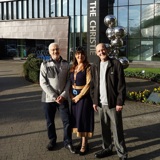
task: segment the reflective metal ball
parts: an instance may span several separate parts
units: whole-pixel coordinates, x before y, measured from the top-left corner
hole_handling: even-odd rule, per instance
[[[122,47],[123,45],[123,40],[121,38],[117,38],[113,40],[111,40],[111,46],[116,47]]]
[[[123,70],[124,69],[128,68],[129,64],[129,60],[125,57],[120,57],[119,60],[123,66]]]
[[[113,31],[116,38],[123,38],[126,34],[125,28],[121,26],[116,26],[118,27],[114,27]]]
[[[104,19],[104,23],[107,27],[111,28],[115,26],[116,21],[116,17],[113,15],[107,15]]]

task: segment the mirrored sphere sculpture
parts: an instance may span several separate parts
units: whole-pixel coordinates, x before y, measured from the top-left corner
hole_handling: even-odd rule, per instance
[[[122,47],[123,45],[123,40],[119,38],[114,39],[116,40],[111,40],[111,46],[116,47]]]
[[[124,27],[120,26],[117,26],[116,28],[115,26],[112,32],[114,32],[115,37],[118,38],[123,38],[126,34]]]
[[[111,28],[115,26],[116,21],[116,17],[112,15],[107,15],[104,19],[104,23],[107,27]]]
[[[126,57],[122,57],[120,58],[119,59],[119,60],[123,66],[123,69],[126,69],[129,65],[129,61]]]

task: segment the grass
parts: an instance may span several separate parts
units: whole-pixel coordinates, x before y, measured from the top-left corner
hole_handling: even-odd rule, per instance
[[[144,70],[145,72],[149,72],[157,74],[160,74],[160,68],[131,68],[129,67],[125,69],[125,71],[132,72],[140,72]]]

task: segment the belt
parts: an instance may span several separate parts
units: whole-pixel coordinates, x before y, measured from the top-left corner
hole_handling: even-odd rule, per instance
[[[83,89],[85,87],[83,86],[76,86],[72,85],[72,88],[75,89]]]

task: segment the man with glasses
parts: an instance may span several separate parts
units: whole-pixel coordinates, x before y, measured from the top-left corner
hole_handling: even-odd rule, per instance
[[[48,145],[47,144],[47,149],[50,151],[55,149],[57,138],[56,130],[55,125],[55,116],[57,109],[59,110],[61,118],[63,123],[64,129],[64,144],[65,148],[69,150],[71,153],[75,153],[74,149],[72,145],[71,131],[70,120],[70,115],[68,101],[68,95],[70,84],[68,78],[69,69],[69,65],[67,61],[63,59],[60,55],[59,45],[56,43],[51,43],[49,46],[49,53],[51,57],[51,59],[42,63],[40,69],[40,85],[43,91],[42,94],[42,98],[43,106],[47,123],[47,125],[48,137],[50,141]]]

